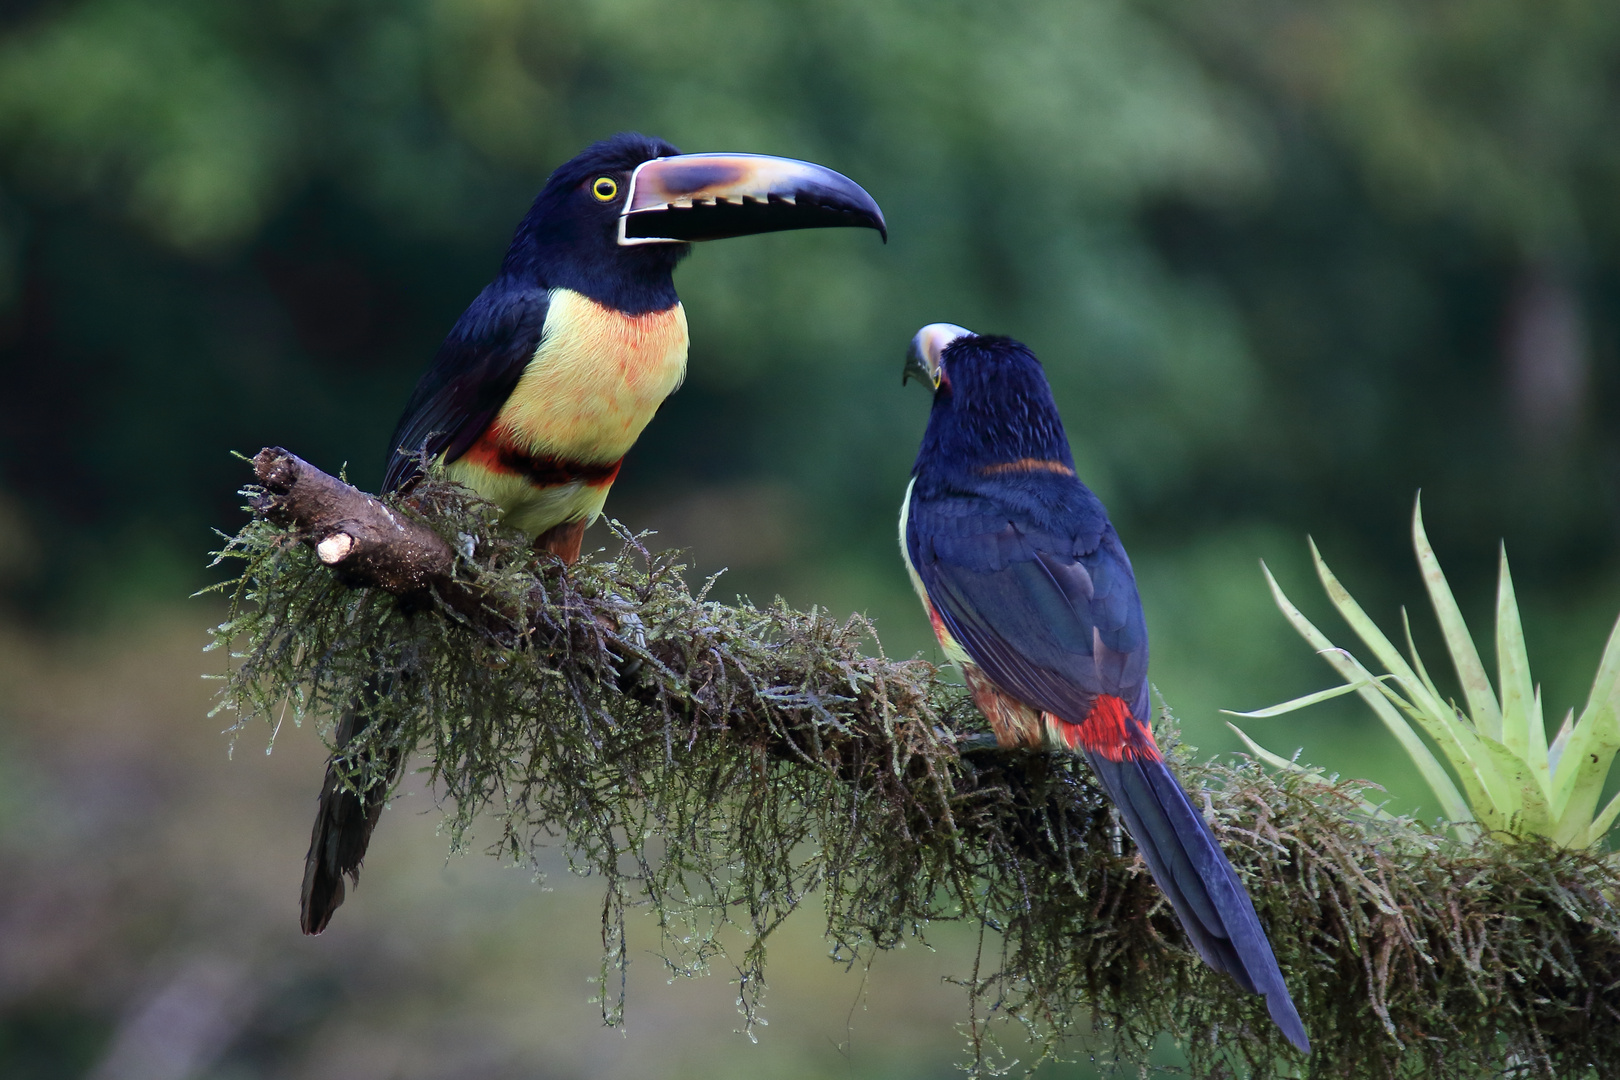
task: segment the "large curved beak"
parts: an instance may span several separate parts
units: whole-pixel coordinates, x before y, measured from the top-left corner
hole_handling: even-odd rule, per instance
[[[784,230],[846,226],[874,228],[886,239],[886,224],[879,206],[865,190],[842,174],[809,162],[754,154],[704,153],[652,159],[633,171],[619,221],[618,243],[625,246],[652,243],[700,241]]]
[[[906,363],[902,377],[902,386],[913,376],[928,384],[931,389],[937,389],[941,381],[941,355],[944,349],[959,338],[966,336],[974,336],[973,332],[955,324],[935,323],[923,327],[914,336],[908,349]]]

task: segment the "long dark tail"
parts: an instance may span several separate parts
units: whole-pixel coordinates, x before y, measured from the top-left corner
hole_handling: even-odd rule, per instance
[[[1229,973],[1244,989],[1264,996],[1272,1019],[1293,1045],[1308,1054],[1310,1041],[1285,985],[1268,940],[1249,897],[1207,825],[1163,761],[1146,754],[1114,761],[1089,750],[1085,755],[1118,808],[1156,883],[1169,899],[1199,954],[1212,968]]]
[[[346,896],[344,875],[355,885],[372,834],[403,763],[404,753],[390,741],[379,758],[368,750],[344,752],[371,725],[380,699],[392,691],[393,679],[377,676],[366,681],[357,700],[342,713],[334,738],[340,751],[329,758],[307,856],[301,896],[301,924],[304,934],[321,934]]]
[[[367,749],[345,750],[374,722],[380,703],[394,694],[400,674],[379,674],[365,681],[360,694],[341,716],[333,738],[339,750],[328,761],[308,852],[301,896],[301,924],[304,934],[321,934],[346,898],[345,876],[355,885],[372,833],[404,763],[404,750],[383,731],[381,757]],[[568,565],[578,560],[587,520],[579,519],[559,524],[534,539],[535,550],[549,552]],[[367,739],[368,746],[380,745],[377,739]]]

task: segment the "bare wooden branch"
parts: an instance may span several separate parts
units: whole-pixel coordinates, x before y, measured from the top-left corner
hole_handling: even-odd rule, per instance
[[[253,458],[253,467],[263,489],[250,500],[253,509],[272,521],[295,530],[299,537],[314,548],[319,558],[352,586],[374,586],[403,598],[436,593],[456,611],[483,622],[501,613],[492,612],[473,579],[457,575],[456,551],[428,525],[389,508],[382,501],[326,473],[281,447],[266,447]]]
[[[278,523],[295,527],[316,549],[323,563],[343,572],[353,583],[374,585],[397,595],[409,595],[447,584],[454,573],[455,555],[450,546],[428,526],[391,511],[381,501],[320,470],[280,447],[262,449],[253,460],[254,471],[265,491],[253,502],[253,508]]]

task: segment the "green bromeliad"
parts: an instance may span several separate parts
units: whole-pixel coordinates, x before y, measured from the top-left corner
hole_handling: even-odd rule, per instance
[[[1413,540],[1424,581],[1460,683],[1466,708],[1441,696],[1416,649],[1404,608],[1402,621],[1410,663],[1373,622],[1326,565],[1313,541],[1310,551],[1328,598],[1385,670],[1376,676],[1345,649],[1338,648],[1289,601],[1268,569],[1262,565],[1277,605],[1300,634],[1346,679],[1345,684],[1261,710],[1231,714],[1251,718],[1273,717],[1352,692],[1361,697],[1403,746],[1438,797],[1444,815],[1461,835],[1544,836],[1565,847],[1588,847],[1604,837],[1620,812],[1620,795],[1598,812],[1598,801],[1620,742],[1620,622],[1611,633],[1585,706],[1578,718],[1571,708],[1551,744],[1547,741],[1540,688],[1532,682],[1521,623],[1505,551],[1501,554],[1496,619],[1497,688],[1493,687],[1423,528],[1420,500],[1413,513]],[[1270,765],[1321,779],[1320,774],[1265,750],[1233,725],[1253,753]],[[1413,723],[1431,739],[1452,768],[1450,774],[1417,733]]]

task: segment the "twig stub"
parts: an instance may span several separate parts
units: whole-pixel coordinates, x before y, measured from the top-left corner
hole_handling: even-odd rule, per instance
[[[324,472],[282,448],[264,448],[253,460],[254,470],[264,490],[254,501],[254,509],[274,520],[297,529],[302,539],[314,546],[323,563],[338,568],[355,583],[371,584],[397,595],[408,596],[436,588],[465,591],[465,585],[454,581],[455,555],[450,545],[427,525],[388,508],[381,501]]]

